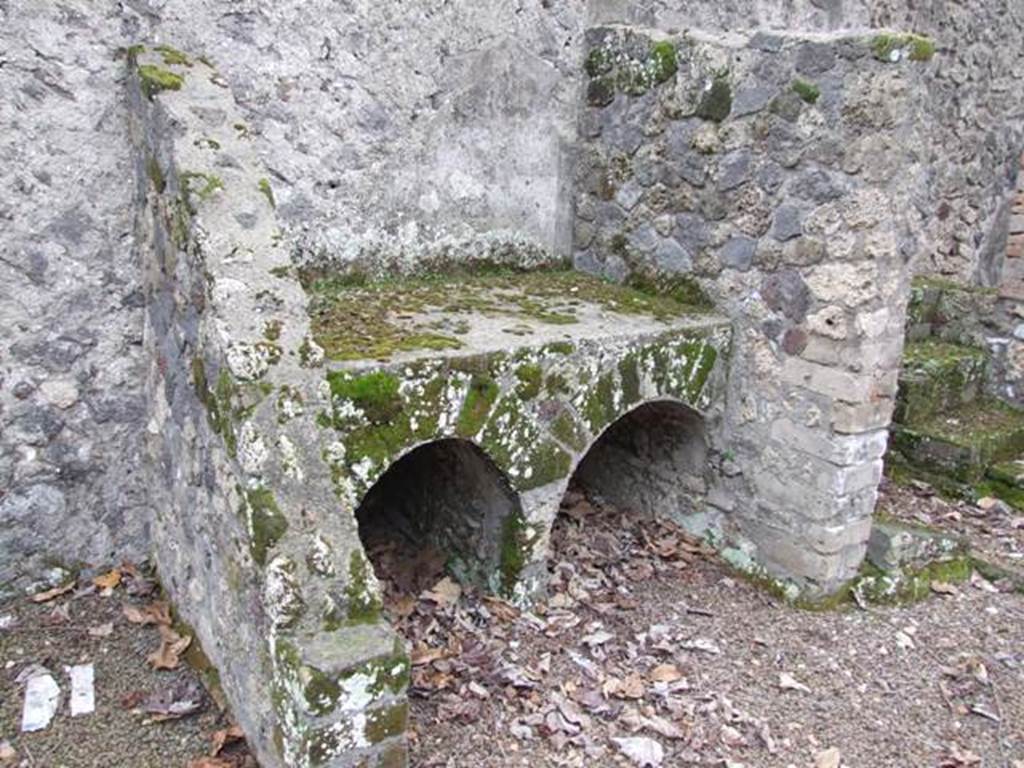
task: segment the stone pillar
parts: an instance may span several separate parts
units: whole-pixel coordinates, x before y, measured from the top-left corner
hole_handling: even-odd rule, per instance
[[[580,127],[582,145],[577,178],[575,264],[623,281],[694,277],[736,325],[726,416],[712,442],[722,478],[709,497],[725,522],[711,532],[734,562],[762,577],[778,578],[788,592],[813,598],[833,591],[855,574],[865,552],[896,388],[909,283],[907,265],[917,247],[914,189],[924,189],[920,74],[935,50],[925,37],[877,31],[803,37],[783,34],[663,36],[620,27],[590,29],[585,64],[588,80]]]

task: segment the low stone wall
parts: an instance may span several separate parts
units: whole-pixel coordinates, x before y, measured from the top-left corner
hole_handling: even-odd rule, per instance
[[[630,291],[581,274],[554,298],[562,312],[547,311],[536,294],[525,296],[525,317],[467,315],[452,311],[467,339],[483,346],[456,349],[400,344],[392,355],[373,342],[361,357],[349,345],[373,335],[372,328],[352,328],[351,302],[385,301],[397,280],[360,294],[362,283],[340,295],[341,329],[311,321],[311,303],[277,227],[274,191],[224,79],[207,61],[166,46],[129,50],[137,184],[146,204],[138,222],[146,282],[146,351],[150,358],[147,438],[158,567],[165,585],[219,670],[224,689],[264,766],[403,766],[409,665],[404,646],[382,618],[380,590],[358,534],[357,509],[383,476],[423,446],[457,440],[489,461],[507,497],[473,521],[451,516],[434,533],[455,571],[493,591],[523,602],[544,587],[549,533],[571,475],[587,450],[616,420],[646,402],[683,410],[698,423],[720,417],[732,327],[706,306],[688,307],[672,298]],[[697,496],[707,492],[718,464],[690,461]],[[573,272],[536,272],[539,281],[571,280]],[[465,285],[456,297],[474,306],[484,300]],[[426,512],[445,513],[454,501],[439,497]],[[400,295],[396,316],[424,313],[404,304]],[[522,275],[510,285],[498,285],[503,302]]]
[[[273,191],[251,146],[245,125],[221,76],[207,63],[165,46],[149,52],[140,47],[130,51],[133,137],[137,154],[136,178],[147,204],[138,226],[145,260],[149,419],[146,432],[157,560],[165,586],[218,669],[235,714],[264,766],[395,765],[403,764],[408,663],[402,643],[369,607],[377,600],[351,515],[338,514],[328,466],[315,439],[314,415],[299,404],[316,404],[322,393],[303,368],[308,325],[303,291],[287,274],[291,262],[275,225]],[[337,615],[339,626],[326,628],[330,615]]]
[[[808,36],[767,34],[666,36],[631,28],[605,27],[588,31],[586,107],[580,120],[581,152],[576,194],[576,265],[623,281],[682,274],[696,277],[736,326],[726,417],[711,441],[730,459],[728,477],[708,498],[721,514],[721,529],[708,532],[734,544],[727,552],[738,565],[792,580],[806,594],[829,592],[857,572],[868,536],[899,368],[910,260],[916,251],[914,208],[925,173],[920,163],[923,71],[935,50],[930,39],[890,32]]]

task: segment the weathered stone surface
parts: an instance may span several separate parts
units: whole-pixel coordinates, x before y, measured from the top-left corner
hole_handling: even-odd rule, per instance
[[[679,193],[669,197],[656,185],[648,187],[623,219],[590,218],[593,235],[586,246],[578,243],[578,262],[618,276],[669,269],[648,237],[655,218],[677,206],[675,238],[691,257],[690,272],[738,325],[730,384],[732,395],[722,430],[708,433],[710,445],[732,452],[731,471],[709,495],[735,510],[724,532],[725,545],[767,568],[773,578],[788,572],[803,592],[829,591],[854,574],[865,549],[865,530],[873,508],[900,363],[902,304],[910,281],[905,256],[916,246],[906,233],[917,232],[913,175],[920,159],[912,149],[927,140],[916,116],[923,106],[925,68],[905,57],[885,65],[872,55],[872,33],[735,37],[726,46],[710,32],[697,30],[675,41],[679,69],[666,85],[646,91],[634,117],[659,129],[649,131],[637,153],[649,158],[663,157],[678,176]],[[620,28],[601,30],[602,56],[633,56]],[[584,140],[586,155],[612,161],[617,149],[598,136]],[[577,207],[592,210],[589,191],[577,186]],[[632,170],[623,163],[620,184],[629,185]],[[767,528],[743,510],[772,519]],[[849,162],[855,150],[866,154],[864,163]],[[818,552],[810,531],[819,530]],[[891,173],[902,167],[910,176]]]

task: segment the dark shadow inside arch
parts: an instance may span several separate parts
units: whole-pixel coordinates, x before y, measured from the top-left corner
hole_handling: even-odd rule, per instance
[[[499,590],[503,534],[508,521],[521,514],[519,500],[499,468],[474,443],[456,439],[444,439],[418,447],[396,461],[377,481],[356,511],[360,537],[384,589],[391,594],[416,594],[434,585],[445,571],[463,583],[476,585],[493,592]]]
[[[685,405],[672,401],[654,401],[639,406],[610,425],[595,442],[577,467],[570,487],[609,506],[653,518],[671,519],[687,528],[699,527],[698,517],[702,515],[707,487],[706,475],[708,456],[704,419],[699,413]]]

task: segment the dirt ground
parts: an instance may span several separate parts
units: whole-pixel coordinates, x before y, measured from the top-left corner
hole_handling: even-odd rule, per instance
[[[1023,767],[1024,763],[1024,597],[1005,583],[994,584],[980,577],[912,606],[809,612],[787,606],[742,580],[672,528],[643,522],[577,498],[570,506],[555,535],[554,586],[550,599],[526,615],[468,594],[453,602],[447,585],[415,603],[397,603],[398,619],[418,644],[414,651],[414,764],[418,766],[720,766],[724,768],[856,768]],[[886,491],[890,513],[915,514],[905,505],[933,507],[932,496]]]
[[[412,764],[421,768],[525,766],[714,766],[718,768],[1024,768],[1024,595],[980,577],[911,606],[812,612],[793,609],[737,577],[707,550],[672,527],[642,520],[571,494],[556,530],[550,595],[528,613],[459,586],[443,576],[439,553],[399,551],[384,541],[370,548],[388,591],[387,610],[412,643]],[[182,660],[174,670],[153,670],[153,654],[166,665],[178,660],[181,635],[163,626],[145,581],[126,571],[117,587],[104,589],[82,579],[74,590],[39,604],[24,600],[0,607],[0,766],[38,767],[243,768],[255,765],[239,743],[217,750],[230,720],[198,685],[198,677]],[[1024,547],[1024,523],[1010,510],[946,504],[922,488],[887,488],[882,496],[885,513],[963,533],[1014,563]],[[62,709],[42,733],[19,734],[23,672],[34,664],[46,666],[63,689]],[[72,719],[67,710],[67,665],[89,662],[96,667],[97,712]],[[162,719],[184,708],[185,716]]]
[[[186,662],[188,636],[169,627],[166,605],[159,601],[154,584],[131,566],[95,574],[100,583],[118,585],[99,588],[86,573],[72,589],[38,604],[26,599],[0,606],[0,767],[38,768],[254,768],[255,764],[230,729],[228,718],[203,687],[197,674]],[[25,677],[43,666],[61,688],[60,708],[48,728],[34,733],[20,733]],[[95,712],[74,717],[69,714],[69,677],[65,667],[92,663],[95,671]],[[155,669],[155,664],[175,669]]]

